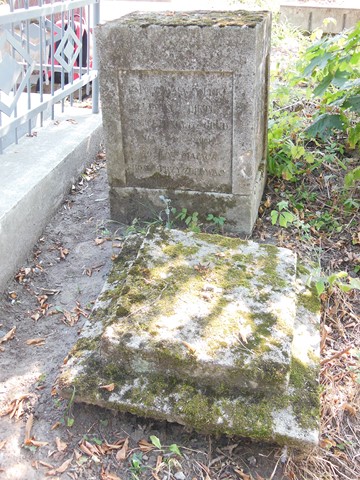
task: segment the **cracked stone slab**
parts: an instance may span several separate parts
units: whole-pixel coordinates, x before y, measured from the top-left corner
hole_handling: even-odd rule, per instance
[[[92,314],[59,380],[59,391],[66,396],[75,387],[75,400],[176,422],[210,433],[225,433],[295,444],[316,444],[318,436],[318,336],[319,305],[313,291],[304,285],[296,274],[296,257],[290,250],[216,235],[187,233],[174,230],[158,230],[144,237],[133,237],[127,240]],[[98,386],[114,382],[116,388],[111,393],[100,390]]]

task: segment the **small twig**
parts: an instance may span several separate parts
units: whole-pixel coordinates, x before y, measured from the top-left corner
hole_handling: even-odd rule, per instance
[[[290,112],[290,109],[298,105],[303,105],[303,103],[302,99],[291,104],[281,108],[274,110],[275,112],[279,112],[285,110],[289,110]]]
[[[328,358],[324,359],[320,362],[320,365],[323,365],[331,361],[332,360],[337,358],[348,352],[352,347],[352,345],[349,346],[341,351]]]
[[[280,456],[279,459],[278,459],[273,471],[269,479],[269,480],[273,480],[274,477],[279,463],[281,458]]]

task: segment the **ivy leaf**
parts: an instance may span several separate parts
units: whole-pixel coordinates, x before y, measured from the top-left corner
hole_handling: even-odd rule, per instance
[[[293,222],[295,217],[294,216],[291,212],[281,212],[279,215],[279,225],[282,227],[287,228],[288,224]]]
[[[318,118],[312,125],[305,130],[308,137],[313,138],[319,137],[324,140],[329,137],[329,136],[333,130],[344,130],[344,125],[342,120],[342,116],[339,114],[321,114]]]
[[[284,200],[282,201],[280,201],[277,205],[277,206],[279,210],[280,211],[285,209],[288,208],[288,201]]]

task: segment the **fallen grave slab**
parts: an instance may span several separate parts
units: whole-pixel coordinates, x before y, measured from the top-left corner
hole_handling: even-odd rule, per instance
[[[190,233],[161,229],[144,236],[132,236],[127,239],[104,288],[59,379],[58,388],[61,395],[69,397],[75,392],[75,400],[141,415],[180,423],[204,433],[222,433],[275,441],[281,444],[312,445],[318,442],[319,403],[318,386],[319,344],[319,303],[312,289],[304,284],[299,277],[296,256],[288,249],[217,235]]]

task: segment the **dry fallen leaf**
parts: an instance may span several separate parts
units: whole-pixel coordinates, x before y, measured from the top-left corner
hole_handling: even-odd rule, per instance
[[[99,451],[95,445],[93,445],[85,440],[84,440],[80,443],[79,447],[85,454],[91,457],[95,455],[96,456],[97,456],[99,455]]]
[[[63,319],[64,323],[69,325],[70,326],[74,326],[75,322],[76,324],[79,318],[76,314],[72,314],[72,313],[66,310],[64,310],[63,315],[64,315]]]
[[[335,446],[336,446],[336,442],[329,438],[325,438],[320,440],[320,447],[325,449],[329,449]]]
[[[196,352],[196,348],[187,342],[186,341],[182,341],[182,344],[188,349],[191,354],[195,354]]]
[[[342,405],[342,409],[348,412],[350,415],[355,416],[356,416],[356,408],[349,404],[350,403],[345,403]]]
[[[142,452],[146,453],[156,448],[155,447],[152,443],[150,443],[145,439],[141,439],[138,443],[139,447]]]
[[[121,478],[117,476],[117,475],[110,472],[107,472],[102,468],[100,475],[100,480],[121,480]]]
[[[69,254],[69,250],[66,248],[60,247],[58,248],[60,255],[60,259],[65,260],[66,256]]]
[[[58,437],[56,437],[55,441],[57,448],[58,451],[61,452],[65,450],[66,450],[67,446],[68,445],[64,442]]]
[[[8,440],[4,440],[0,441],[0,450],[4,447],[7,441]]]
[[[110,392],[114,390],[115,386],[114,382],[113,384],[112,382],[111,384],[99,386],[100,389],[102,389],[106,390]]]
[[[41,346],[45,344],[45,338],[35,338],[31,339],[28,339],[26,342],[27,345],[37,346]]]
[[[260,476],[257,472],[255,472],[256,476],[256,480],[265,480],[264,477]]]
[[[46,466],[45,467],[50,469],[54,469],[54,466],[46,462],[40,460],[39,462],[42,466]]]
[[[239,475],[242,480],[251,480],[251,477],[243,472],[243,471],[238,469],[234,469],[235,472]]]
[[[269,208],[271,205],[271,198],[269,197],[267,197],[264,203],[264,207],[267,208]]]
[[[5,410],[1,410],[0,415],[0,416],[9,415],[11,419],[12,418],[15,417],[17,421],[23,414],[24,413],[23,406],[24,401],[28,399],[34,395],[32,394],[25,394],[18,397],[11,401],[9,405]]]
[[[28,445],[30,445],[38,447],[42,447],[48,445],[48,442],[36,441],[35,439],[31,439],[28,443]]]
[[[127,456],[129,439],[127,437],[121,449],[117,452],[116,456],[116,460],[120,462],[125,460]]]
[[[57,473],[61,473],[65,472],[67,468],[68,468],[71,463],[72,459],[72,457],[61,464],[56,470]]]
[[[51,430],[54,430],[60,426],[62,424],[60,422],[56,422],[51,428]]]
[[[105,453],[112,450],[118,450],[122,448],[124,443],[126,439],[120,439],[114,444],[110,444],[106,442],[102,446]]]
[[[15,336],[16,330],[16,326],[13,327],[13,328],[2,337],[0,339],[0,344],[4,343],[14,338]]]
[[[46,471],[46,476],[53,476],[57,474],[58,473],[64,473],[70,465],[72,461],[72,457],[70,458],[64,462],[63,463],[63,464],[56,468],[47,472]]]
[[[106,240],[102,238],[96,238],[95,240],[95,244],[98,245],[99,245],[103,244]]]
[[[24,444],[27,445],[28,445],[31,440],[31,431],[33,424],[33,419],[34,421],[33,414],[30,414],[26,423],[25,430],[25,437]]]

